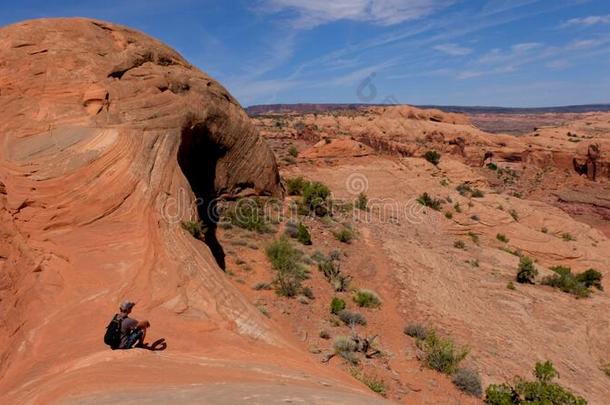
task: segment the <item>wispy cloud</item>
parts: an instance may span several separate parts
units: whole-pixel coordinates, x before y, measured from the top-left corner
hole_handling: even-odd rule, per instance
[[[596,16],[591,16],[579,18],[574,18],[567,21],[560,25],[563,28],[567,28],[574,27],[578,26],[585,27],[596,25],[606,24],[610,24],[610,15],[594,15]]]
[[[293,25],[298,28],[307,29],[338,20],[349,20],[367,22],[385,26],[392,25],[420,18],[453,4],[455,0],[336,0],[332,1],[326,0],[260,0],[259,9],[265,12],[272,13],[288,12],[294,17]]]
[[[453,56],[464,56],[469,54],[473,52],[472,48],[463,47],[456,44],[450,43],[440,44],[433,47],[433,49],[446,54]]]

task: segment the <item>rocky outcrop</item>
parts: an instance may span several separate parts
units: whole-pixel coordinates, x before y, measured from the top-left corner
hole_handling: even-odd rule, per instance
[[[54,401],[79,392],[134,385],[185,384],[232,378],[230,370],[246,370],[251,359],[253,364],[247,380],[288,378],[312,368],[286,338],[273,331],[265,317],[230,284],[218,264],[218,253],[183,230],[180,222],[208,216],[217,196],[233,196],[242,192],[279,196],[282,192],[274,156],[236,100],[220,84],[188,63],[176,52],[152,38],[125,27],[86,19],[33,20],[0,29],[0,38],[0,218],[0,403],[30,403]],[[126,297],[137,301],[136,316],[151,319],[150,339],[165,337],[171,349],[163,356],[111,353],[100,338],[119,301]],[[292,359],[271,366],[273,356]],[[270,364],[270,370],[261,373],[263,364]],[[245,379],[245,371],[233,375]],[[222,367],[223,378],[215,370]]]

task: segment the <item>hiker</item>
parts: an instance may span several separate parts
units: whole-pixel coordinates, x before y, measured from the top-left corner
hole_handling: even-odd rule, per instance
[[[138,321],[128,317],[136,303],[125,299],[120,306],[120,313],[115,315],[108,327],[104,340],[113,350],[118,349],[130,349],[134,347],[144,347],[144,341],[147,329],[151,324],[147,321]]]

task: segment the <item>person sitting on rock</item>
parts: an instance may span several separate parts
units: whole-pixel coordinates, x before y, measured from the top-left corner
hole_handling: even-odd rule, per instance
[[[121,340],[119,349],[130,349],[136,347],[144,347],[144,341],[146,334],[146,330],[150,327],[150,323],[147,320],[143,321],[138,321],[129,317],[129,315],[136,303],[126,300],[121,303],[119,316],[122,320],[121,325]]]

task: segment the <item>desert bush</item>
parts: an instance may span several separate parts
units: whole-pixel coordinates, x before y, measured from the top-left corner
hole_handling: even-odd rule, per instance
[[[601,371],[603,371],[606,376],[610,377],[610,363],[608,363],[601,366]]]
[[[352,376],[367,386],[372,391],[384,397],[387,395],[387,388],[384,380],[377,376],[368,374],[356,369],[352,369],[351,372]]]
[[[250,231],[255,231],[261,233],[269,231],[269,226],[266,221],[265,217],[264,204],[261,199],[255,198],[245,198],[230,206],[227,210],[225,215],[229,219],[230,223],[234,225]]]
[[[336,297],[333,297],[330,304],[330,312],[335,315],[342,311],[346,308],[346,304],[344,300],[340,298]]]
[[[449,211],[447,211],[446,213],[445,211],[445,216],[447,219],[451,219],[453,218],[453,214]]]
[[[490,170],[493,170],[494,171],[498,169],[497,165],[494,163],[488,163],[486,167]]]
[[[352,242],[354,234],[352,230],[346,227],[345,226],[342,230],[335,232],[334,233],[335,238],[340,242],[348,244]]]
[[[322,330],[321,332],[320,330],[319,336],[321,339],[325,339],[326,340],[331,338],[330,333],[326,330]]]
[[[468,349],[464,348],[458,348],[451,339],[439,337],[434,330],[429,330],[425,339],[418,340],[417,345],[424,355],[423,360],[428,367],[437,371],[450,375],[457,370],[460,363],[468,354]]]
[[[551,268],[556,274],[546,277],[542,280],[542,284],[551,286],[559,289],[564,292],[572,294],[580,298],[585,298],[590,296],[592,287],[603,290],[601,283],[602,274],[596,270],[590,269],[582,273],[576,274],[572,273],[571,268],[562,266],[556,266]]]
[[[311,182],[304,185],[302,193],[302,199],[301,203],[310,213],[312,212],[319,216],[324,216],[328,211],[328,199],[331,193],[327,186],[319,182]]]
[[[314,292],[313,292],[312,288],[308,287],[303,287],[301,290],[301,294],[307,298],[311,300],[314,300],[315,298]]]
[[[525,283],[534,284],[535,278],[538,274],[538,270],[535,267],[533,262],[531,258],[527,256],[522,256],[519,263],[518,268],[518,272],[516,277],[516,281],[520,283]]]
[[[334,345],[334,352],[341,357],[350,363],[354,365],[359,363],[359,359],[356,353],[357,349],[356,341],[355,343],[351,338],[343,336],[339,336],[335,338]]]
[[[510,280],[507,284],[507,289],[512,290],[516,290],[516,288],[513,282],[511,281]]]
[[[453,383],[461,390],[471,395],[476,397],[480,397],[483,391],[482,386],[481,378],[478,372],[474,370],[466,368],[461,368],[457,370],[452,379]]]
[[[262,304],[257,304],[256,306],[260,313],[267,317],[271,317],[270,316],[269,312],[266,306]]]
[[[362,314],[344,309],[337,314],[340,320],[349,326],[358,325],[363,325],[363,326],[367,324],[366,318]]]
[[[473,221],[478,221],[476,222],[480,221],[480,216],[476,214],[474,214],[470,217]]]
[[[473,191],[472,189],[471,196],[474,198],[483,198],[484,196],[484,192],[482,190],[478,189],[474,189]]]
[[[312,244],[311,237],[310,233],[308,229],[303,223],[299,223],[297,227],[296,239],[301,243],[304,245],[310,245]]]
[[[562,239],[567,242],[571,241],[575,241],[577,239],[574,236],[569,233],[562,233]]]
[[[498,233],[496,236],[496,239],[504,243],[508,243],[509,241],[509,240],[505,234]]]
[[[350,277],[342,273],[340,269],[340,263],[336,260],[329,258],[325,257],[318,262],[318,269],[322,272],[324,276],[337,292],[347,291],[350,281]]]
[[[291,145],[288,150],[288,152],[291,156],[295,158],[298,157],[299,153],[297,147],[293,145]]]
[[[364,211],[368,210],[368,198],[366,194],[362,192],[358,196],[354,204],[355,207],[359,209]]]
[[[516,210],[514,209],[512,209],[508,212],[515,221],[519,221],[519,216]]]
[[[458,249],[465,249],[466,245],[464,244],[466,243],[461,240],[456,240],[458,241],[455,241],[453,246]]]
[[[479,235],[469,230],[468,235],[471,239],[474,242],[472,243],[478,244],[480,240],[479,237]]]
[[[305,187],[309,182],[303,179],[305,178],[301,177],[297,177],[295,178],[287,179],[286,182],[288,195],[302,195],[303,191]]]
[[[440,161],[441,155],[437,151],[431,150],[429,151],[428,151],[424,154],[424,158],[430,163],[436,166]]]
[[[288,297],[295,297],[301,290],[301,282],[306,279],[307,275],[305,270],[299,261],[301,254],[298,250],[294,248],[286,238],[282,237],[269,245],[266,250],[267,256],[276,272],[276,277],[274,281],[276,292],[280,295]]]
[[[552,381],[559,376],[551,362],[548,361],[544,363],[536,363],[534,371],[535,380],[529,381],[517,376],[513,385],[507,384],[493,384],[487,387],[485,402],[490,405],[519,405],[538,404],[561,405],[586,405],[587,401],[583,398],[574,394],[567,389]]]
[[[427,328],[420,324],[410,324],[405,327],[404,332],[407,335],[416,339],[421,340],[425,339],[427,336]]]
[[[425,192],[419,196],[416,200],[418,203],[426,207],[428,207],[438,211],[441,209],[442,204],[442,200],[434,198],[433,198],[426,192]]]
[[[264,282],[259,282],[253,286],[253,289],[258,291],[265,290],[270,290],[272,289],[272,285],[268,283]]]
[[[354,302],[360,307],[373,308],[378,308],[382,304],[381,300],[377,294],[373,291],[364,289],[360,289],[354,292],[353,298]]]
[[[456,191],[461,195],[463,196],[467,196],[471,194],[472,193],[472,189],[469,185],[465,183],[462,183],[456,187]]]
[[[460,202],[456,202],[454,205],[454,209],[457,213],[461,213],[462,212],[461,207],[459,203]]]
[[[181,224],[184,229],[194,237],[201,240],[204,238],[205,232],[205,226],[202,221],[188,220],[190,221],[183,221]]]

